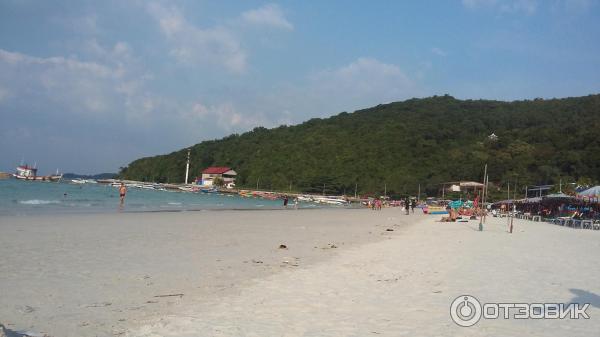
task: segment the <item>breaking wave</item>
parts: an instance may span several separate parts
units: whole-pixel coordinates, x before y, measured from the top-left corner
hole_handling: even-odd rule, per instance
[[[25,200],[19,201],[20,204],[33,205],[38,205],[57,204],[61,202],[57,200],[45,200],[33,199],[31,200]]]

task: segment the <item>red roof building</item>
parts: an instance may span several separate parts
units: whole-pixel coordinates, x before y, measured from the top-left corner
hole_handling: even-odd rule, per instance
[[[231,168],[227,167],[209,167],[202,171],[203,174],[223,174],[231,170]]]
[[[209,167],[202,171],[202,176],[200,180],[200,184],[206,186],[212,186],[214,179],[218,177],[222,178],[226,186],[231,187],[235,185],[235,181],[237,174],[235,171],[228,167]]]

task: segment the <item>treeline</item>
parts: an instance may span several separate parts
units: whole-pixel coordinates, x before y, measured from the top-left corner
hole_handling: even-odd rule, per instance
[[[119,174],[115,173],[103,173],[92,175],[86,175],[74,173],[64,173],[62,178],[69,179],[75,179],[79,178],[84,179],[113,179],[119,177]]]
[[[191,177],[200,175],[201,170],[209,166],[230,166],[238,172],[237,186],[265,189],[354,194],[356,188],[360,194],[415,195],[420,183],[423,194],[437,196],[442,182],[461,180],[482,181],[484,163],[488,165],[490,181],[501,187],[506,181],[517,182],[518,186],[572,182],[594,183],[600,180],[600,95],[572,98],[544,100],[540,99],[509,102],[485,100],[459,100],[446,95],[387,104],[323,119],[316,118],[295,126],[282,126],[271,129],[259,127],[240,135],[234,134],[219,140],[205,141],[191,147]],[[120,176],[129,179],[163,182],[182,182],[184,178],[187,148],[169,154],[139,159],[121,170]],[[493,132],[498,139],[489,139]]]

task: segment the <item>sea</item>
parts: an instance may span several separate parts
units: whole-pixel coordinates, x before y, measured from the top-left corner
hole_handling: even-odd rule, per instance
[[[216,210],[231,210],[235,209],[248,210],[271,209],[283,209],[283,201],[258,198],[248,198],[230,194],[208,193],[197,193],[129,188],[126,197],[123,207],[120,206],[118,187],[102,184],[74,184],[67,181],[55,182],[23,181],[14,179],[0,180],[0,216],[10,216],[48,214],[93,213],[179,211]],[[315,208],[324,206],[307,203],[299,203],[298,208]]]

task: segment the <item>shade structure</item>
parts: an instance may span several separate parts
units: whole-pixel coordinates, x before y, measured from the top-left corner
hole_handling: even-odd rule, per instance
[[[600,184],[599,186],[595,186],[581,192],[577,193],[578,198],[579,197],[592,198],[600,198]]]
[[[571,199],[575,197],[568,195],[561,192],[557,193],[549,194],[545,196],[544,195],[544,199]]]
[[[580,192],[578,194],[577,192],[577,197],[585,201],[592,202],[600,202],[600,186],[595,186]]]

